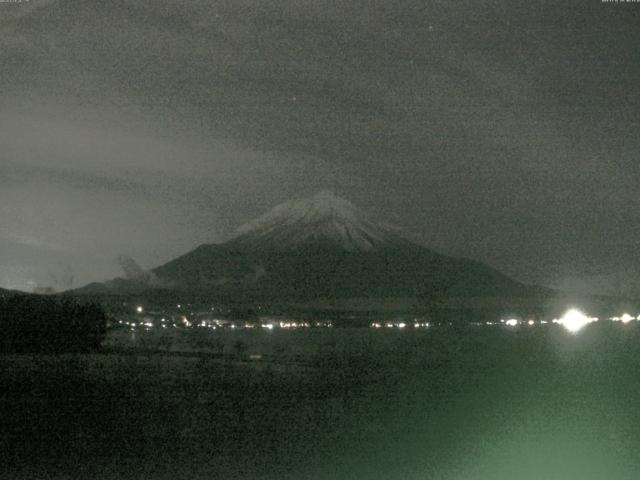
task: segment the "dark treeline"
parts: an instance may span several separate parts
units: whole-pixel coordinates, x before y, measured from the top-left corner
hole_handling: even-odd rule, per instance
[[[82,304],[71,298],[65,297],[52,297],[33,295],[18,295],[5,298],[0,297],[0,351],[6,353],[40,353],[85,352],[98,349],[106,334],[106,316],[101,307],[95,304]]]

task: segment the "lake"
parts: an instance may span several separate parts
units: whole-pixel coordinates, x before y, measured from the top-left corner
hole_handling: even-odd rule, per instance
[[[46,356],[0,356],[0,450],[3,456],[1,478],[190,479],[396,479],[499,480],[640,479],[640,409],[640,327],[636,324],[596,323],[573,335],[559,326],[434,328],[421,330],[325,329],[215,331],[200,335],[197,330],[168,333],[123,331],[112,334],[105,344],[107,351],[101,354]]]

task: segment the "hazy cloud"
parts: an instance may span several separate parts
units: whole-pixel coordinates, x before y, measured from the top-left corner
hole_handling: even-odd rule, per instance
[[[633,192],[640,174],[637,158],[640,92],[634,86],[640,73],[637,54],[639,9],[624,5],[577,1],[464,1],[458,2],[390,1],[157,1],[36,0],[18,5],[0,4],[0,202],[0,222],[15,236],[63,252],[76,252],[78,264],[100,257],[102,277],[113,274],[107,260],[126,250],[148,268],[200,243],[224,239],[239,225],[281,201],[327,187],[439,250],[478,258],[522,279],[551,282],[559,271],[581,275],[589,262],[606,270],[623,261],[640,270],[634,255],[614,241],[633,243],[638,233],[632,213],[638,205]]]

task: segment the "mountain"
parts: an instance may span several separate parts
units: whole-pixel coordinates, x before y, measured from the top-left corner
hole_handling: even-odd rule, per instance
[[[519,297],[539,294],[543,289],[524,285],[479,262],[442,255],[404,239],[395,232],[372,221],[349,202],[325,191],[310,198],[285,202],[261,217],[239,228],[235,237],[226,243],[204,245],[153,270],[153,277],[177,290],[220,298],[251,301],[310,301],[320,299],[409,297],[413,298],[454,297]]]
[[[307,199],[289,201],[277,206],[261,217],[238,228],[236,237],[231,241],[234,246],[251,250],[269,249],[274,250],[286,250],[295,249],[312,243],[330,246],[353,252],[357,251],[368,252],[382,249],[386,246],[397,241],[396,237],[385,229],[369,221],[364,214],[357,209],[349,202],[336,196],[328,191],[323,191],[312,197]]]

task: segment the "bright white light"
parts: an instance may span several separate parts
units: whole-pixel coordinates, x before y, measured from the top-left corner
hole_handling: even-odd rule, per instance
[[[142,306],[138,306],[136,309],[136,310],[138,313],[142,313],[143,312],[143,308]]]
[[[405,328],[406,326],[406,324],[404,323],[399,323],[398,326],[398,328]]]
[[[535,324],[535,321],[533,320],[529,320],[528,322],[528,326],[529,325],[531,326]]]
[[[508,326],[513,327],[513,326],[517,326],[518,324],[519,323],[517,319],[509,319],[503,322]]]
[[[572,309],[565,313],[565,315],[557,322],[562,325],[569,331],[573,333],[577,332],[585,326],[594,320],[585,315],[577,309]]]
[[[632,322],[630,321],[634,320],[634,317],[633,317],[627,313],[624,313],[620,318],[621,321],[626,324],[627,323]]]

